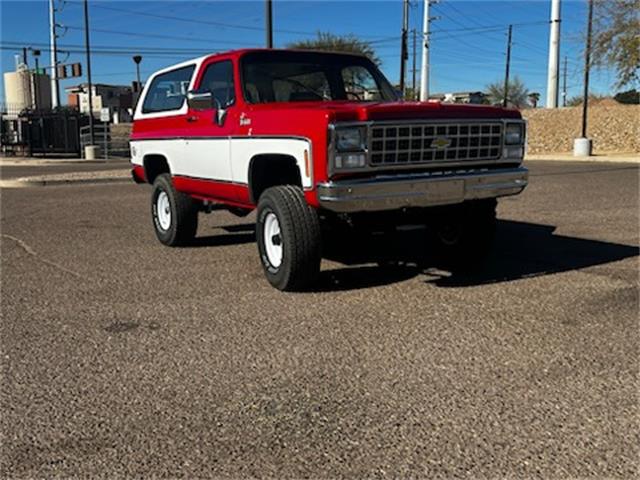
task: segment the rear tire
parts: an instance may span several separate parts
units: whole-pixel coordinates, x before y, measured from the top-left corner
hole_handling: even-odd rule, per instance
[[[187,244],[193,240],[196,234],[198,222],[198,209],[195,201],[189,196],[176,190],[173,185],[170,174],[161,174],[154,180],[151,201],[151,211],[155,233],[160,242],[168,246],[177,246]]]
[[[321,234],[317,212],[307,204],[301,188],[289,185],[270,187],[261,194],[258,204],[256,231],[258,250],[265,274],[268,280],[275,288],[285,291],[299,291],[311,286],[317,279],[320,270],[321,254]]]
[[[458,267],[476,266],[484,261],[492,249],[497,224],[496,213],[497,202],[495,198],[486,200],[470,201],[462,204],[444,208],[436,215],[431,226],[431,237],[436,247],[438,255],[449,264]]]

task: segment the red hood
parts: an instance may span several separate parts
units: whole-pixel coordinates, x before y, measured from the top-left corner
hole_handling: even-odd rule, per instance
[[[481,118],[521,118],[520,112],[514,109],[508,109],[483,105],[459,104],[449,104],[438,102],[398,102],[368,103],[341,101],[333,101],[331,102],[295,102],[262,104],[253,106],[259,108],[317,111],[325,111],[330,121],[359,121],[405,119],[458,118],[466,118],[470,119]]]

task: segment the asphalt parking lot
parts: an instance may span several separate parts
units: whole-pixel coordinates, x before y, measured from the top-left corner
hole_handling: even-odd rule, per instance
[[[371,263],[323,261],[323,279],[315,292],[285,295],[266,284],[257,256],[251,216],[243,219],[219,212],[201,218],[198,242],[190,248],[170,249],[159,245],[150,226],[149,188],[128,183],[2,190],[1,248],[2,296],[1,474],[3,478],[262,477],[293,478],[430,477],[505,478],[637,477],[640,440],[638,405],[639,326],[638,321],[639,170],[637,164],[531,162],[531,184],[523,195],[500,201],[499,237],[491,260],[481,272],[453,275],[424,261],[389,271]]]

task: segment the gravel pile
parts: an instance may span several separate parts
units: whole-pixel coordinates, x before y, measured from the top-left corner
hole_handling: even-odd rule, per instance
[[[587,135],[593,140],[594,153],[600,154],[618,152],[623,153],[640,152],[640,106],[634,105],[625,105],[608,102],[601,102],[589,107]],[[580,136],[582,106],[556,109],[528,109],[521,112],[528,121],[528,154],[538,154],[564,152],[571,152],[573,148],[573,139]]]
[[[610,153],[623,153],[640,152],[640,105],[622,105],[612,99],[603,99],[589,103],[588,128],[588,135],[593,141],[595,154]],[[528,109],[522,110],[522,114],[529,121],[528,154],[568,153],[573,151],[573,140],[580,135],[582,106],[553,109]],[[131,124],[112,125],[112,136],[125,139],[130,135]]]

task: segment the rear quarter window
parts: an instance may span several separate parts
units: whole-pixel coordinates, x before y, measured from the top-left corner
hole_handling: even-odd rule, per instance
[[[150,113],[170,111],[180,109],[184,103],[191,79],[195,69],[195,65],[191,65],[157,75],[152,81],[144,100],[142,108],[142,113]]]

